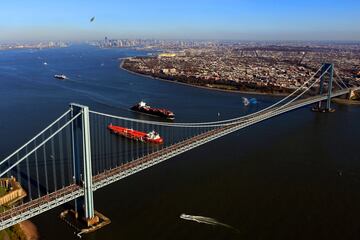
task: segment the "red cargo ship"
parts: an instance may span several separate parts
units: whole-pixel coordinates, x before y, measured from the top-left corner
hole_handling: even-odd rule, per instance
[[[164,117],[168,119],[173,119],[175,118],[175,114],[174,113],[170,111],[165,109],[153,108],[146,104],[145,102],[141,101],[141,102],[132,107],[131,106],[131,110],[147,114],[158,116],[160,117]]]
[[[163,139],[161,138],[159,134],[154,131],[152,131],[148,133],[143,132],[118,126],[115,126],[111,124],[109,126],[108,124],[108,129],[112,132],[119,135],[123,136],[127,138],[132,139],[139,141],[150,143],[161,144],[163,143]]]

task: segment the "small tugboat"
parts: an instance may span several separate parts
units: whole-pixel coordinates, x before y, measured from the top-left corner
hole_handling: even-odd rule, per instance
[[[166,109],[153,108],[148,105],[143,101],[142,101],[130,108],[131,110],[146,114],[153,115],[166,118],[171,120],[175,119],[175,115],[173,112]]]
[[[62,74],[58,75],[54,75],[54,78],[62,80],[68,79],[66,75]]]
[[[117,126],[111,124],[107,126],[109,127],[108,128],[111,132],[125,137],[131,139],[144,142],[147,143],[161,144],[163,143],[163,139],[161,138],[159,134],[154,131],[147,133],[131,129],[123,127]]]
[[[251,104],[253,105],[257,104],[257,102],[256,98],[251,98],[249,99],[245,97],[242,97],[244,107],[245,106],[247,106]]]
[[[244,106],[248,106],[250,103],[250,102],[247,98],[243,97],[242,96],[243,104]]]

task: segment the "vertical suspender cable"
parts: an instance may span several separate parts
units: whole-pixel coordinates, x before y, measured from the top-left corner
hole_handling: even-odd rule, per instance
[[[139,141],[141,140],[137,140],[136,143],[136,159],[140,158],[139,157]],[[139,124],[137,121],[136,125],[136,129],[135,130],[139,131]]]
[[[111,169],[111,152],[110,139],[108,133],[108,131],[105,132],[106,145],[107,159],[106,157],[107,161],[107,169]],[[105,116],[104,119],[105,117],[106,127],[108,124],[108,122]]]
[[[119,138],[114,134],[115,143],[116,145],[115,144],[116,151],[115,149],[116,153],[116,166],[119,166],[121,163],[121,148],[120,144],[121,142]],[[120,120],[115,119],[116,124],[119,125],[120,125]]]
[[[55,157],[54,144],[54,140],[55,139],[51,138],[51,156],[50,156],[52,159],[52,165],[53,175],[54,187],[54,191],[58,190],[57,189],[57,184],[56,167]],[[50,136],[52,133],[52,129],[50,129]]]
[[[107,160],[108,156],[107,146],[107,142],[106,133],[108,132],[103,129],[103,143],[104,159],[104,169],[107,170],[108,162]],[[107,126],[105,116],[103,119],[104,124],[102,125]]]
[[[16,168],[17,170],[17,175],[18,181],[21,185],[21,175],[20,168],[20,164],[17,164]],[[18,162],[19,159],[19,153],[16,154],[17,160]]]
[[[62,132],[61,130],[58,134],[59,148],[59,152],[60,168],[60,174],[62,187],[64,187],[65,186],[64,181],[64,167],[63,150],[63,143]],[[58,123],[58,127],[60,128],[60,120]]]
[[[30,171],[29,166],[29,157],[27,157],[26,160],[26,168],[27,174],[28,190],[28,195],[31,201],[32,199],[31,183]],[[25,150],[26,155],[28,152],[28,148],[26,145]]]
[[[105,129],[104,131],[105,123],[104,118],[106,117],[102,116],[101,120],[102,124],[101,125],[102,127],[101,132],[102,130],[101,135],[101,145],[102,155],[101,159],[102,167],[102,171],[105,171],[106,167],[106,163],[105,158],[106,158],[105,143]]]
[[[130,140],[128,140],[123,137],[124,138],[122,138],[124,142],[124,146],[125,152],[124,150],[125,156],[125,163],[129,162],[129,150],[128,141]],[[126,122],[124,119],[124,126],[127,128],[128,127]]]
[[[112,169],[113,165],[113,149],[112,151],[113,145],[112,136],[107,130],[106,138],[107,136],[108,141],[108,145],[109,161],[109,169]]]
[[[109,162],[109,169],[112,169],[113,162],[113,158],[112,145],[111,136],[107,130],[106,135],[106,136],[108,144],[108,148]],[[108,119],[107,121],[107,125],[109,123]]]
[[[133,145],[132,142],[130,146],[131,150],[131,162],[134,158],[133,153]],[[131,128],[132,130],[133,128],[133,122],[130,122]]]
[[[150,154],[150,146],[149,142],[146,142],[146,155]],[[147,130],[149,129],[145,129],[145,128],[144,126],[144,130]],[[145,125],[144,122],[143,124]]]
[[[101,132],[102,128],[100,127],[103,127],[101,123],[102,123],[101,120],[101,116],[98,115],[97,117],[98,119],[98,131],[97,140],[98,144],[97,144],[99,149],[98,153],[98,157],[99,171],[101,173],[103,169],[102,164],[102,158],[103,160],[102,153],[102,143]]]
[[[35,165],[36,175],[37,185],[38,197],[42,196],[41,195],[40,188],[39,170],[38,161],[37,151],[34,152],[35,161]],[[36,138],[34,141],[34,146],[36,149]]]
[[[45,181],[46,189],[46,193],[49,194],[49,187],[48,178],[47,163],[46,148],[46,144],[44,144],[43,147],[43,155],[44,167]],[[42,135],[42,141],[46,140],[45,139],[44,135]]]
[[[100,136],[100,116],[96,115],[95,115],[97,123],[96,124],[97,128],[96,139],[97,145],[96,143],[97,153],[97,159],[96,159],[98,175],[101,171],[101,153]]]
[[[108,162],[109,162],[108,160],[109,156],[108,156],[109,154],[107,140],[108,140],[107,137],[107,131],[103,131],[104,135],[103,133],[104,141],[104,145],[105,159],[104,157],[105,163],[105,168],[107,171],[108,167]],[[107,123],[105,115],[103,119],[104,123],[104,126],[107,126]]]
[[[67,153],[66,162],[68,166],[68,170],[67,168],[68,173],[67,176],[68,184],[72,184],[72,170],[71,165],[72,167],[72,160],[71,162],[72,156],[71,150],[72,152],[71,145],[71,135],[70,130],[71,132],[71,127],[67,127],[67,129],[65,129],[66,137],[66,147]]]

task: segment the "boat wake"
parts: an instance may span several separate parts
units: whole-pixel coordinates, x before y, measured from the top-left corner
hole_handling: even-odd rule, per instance
[[[251,98],[249,99],[245,97],[242,97],[244,107],[245,106],[247,106],[251,104],[253,105],[257,104],[257,99],[255,98]]]
[[[220,226],[231,229],[237,232],[241,232],[239,230],[227,224],[219,222],[219,221],[213,218],[201,216],[197,216],[184,214],[182,214],[181,213],[180,218],[189,221],[193,221],[199,223],[211,225],[216,226]]]

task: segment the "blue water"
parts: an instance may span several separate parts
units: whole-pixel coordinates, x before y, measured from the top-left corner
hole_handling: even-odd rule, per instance
[[[360,106],[333,105],[338,110],[332,114],[316,114],[305,108],[283,115],[240,131],[196,149],[95,192],[95,208],[110,218],[113,222],[103,229],[85,237],[89,239],[307,239],[359,239],[358,217],[360,213],[360,159],[358,154],[360,126],[358,122],[360,115]],[[94,110],[125,116],[148,118],[129,111],[129,107],[141,100],[153,105],[168,108],[176,112],[176,122],[193,121],[209,121],[228,118],[255,111],[277,101],[278,97],[259,95],[255,96],[207,90],[162,81],[131,74],[119,68],[120,58],[147,54],[149,52],[126,49],[101,49],[80,45],[62,49],[0,51],[0,140],[0,158],[5,157],[66,110],[71,102],[87,105]],[[60,207],[32,219],[38,227],[42,239],[76,239],[71,228],[59,220],[58,215],[64,208]],[[178,217],[183,213],[214,218],[239,230],[235,232],[228,229],[183,221]],[[241,101],[243,97],[256,97],[258,103],[244,107]],[[53,74],[65,73],[70,80],[62,81],[54,79]]]
[[[177,85],[162,81],[136,76],[120,69],[120,58],[138,55],[146,55],[146,52],[124,49],[102,49],[86,46],[77,46],[63,49],[27,50],[0,51],[0,77],[1,81],[0,96],[0,110],[4,113],[1,119],[0,126],[4,135],[10,135],[14,129],[23,133],[24,140],[45,126],[68,108],[69,103],[73,102],[87,105],[92,109],[126,116],[139,117],[139,115],[129,112],[129,107],[142,100],[150,104],[168,108],[175,111],[177,115],[177,121],[195,121],[223,119],[256,110],[256,108],[242,108],[241,97],[237,94],[227,94]],[[16,139],[0,147],[7,149],[1,153],[6,155],[9,146],[11,150],[18,145],[21,139]],[[62,81],[54,79],[53,74],[65,73],[70,80]],[[264,98],[264,104],[273,99]],[[223,98],[228,101],[226,105],[222,103]],[[217,116],[218,111],[222,116]]]

